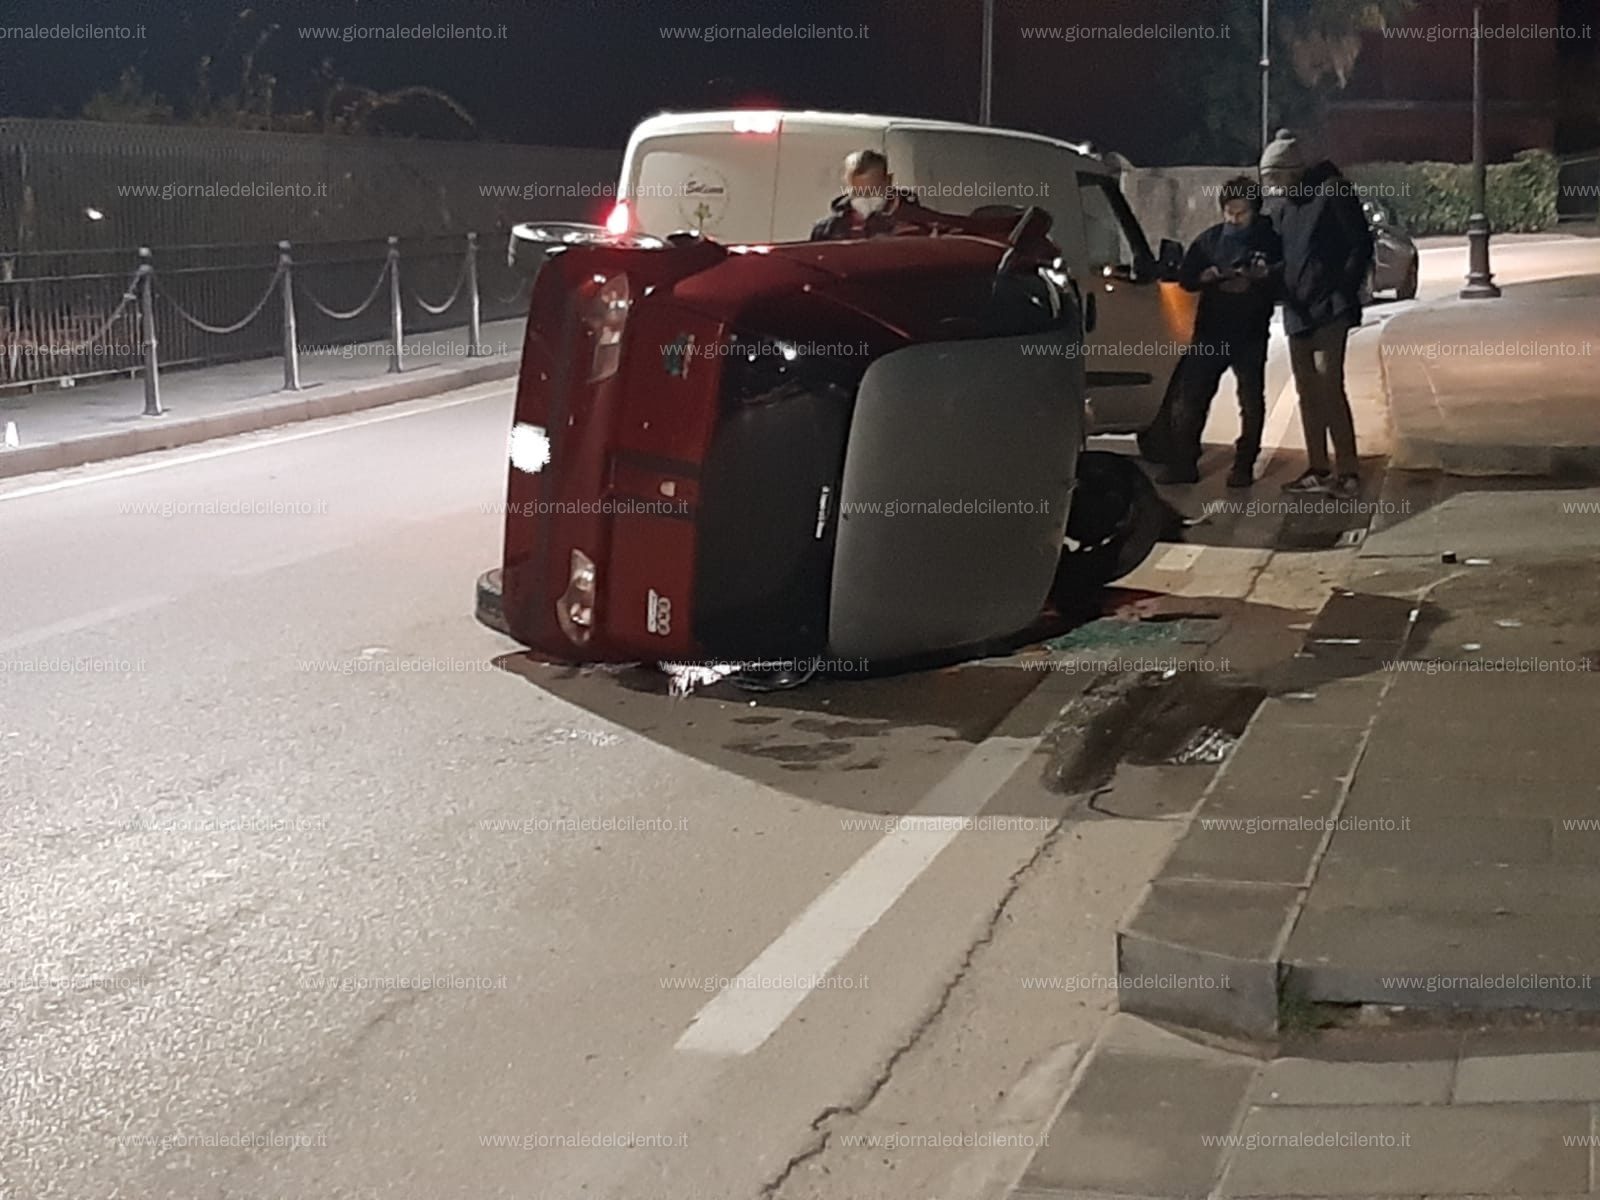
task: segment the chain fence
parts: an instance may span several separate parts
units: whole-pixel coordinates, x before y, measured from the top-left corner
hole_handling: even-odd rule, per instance
[[[1557,201],[1558,223],[1569,226],[1584,223],[1600,226],[1600,148],[1586,153],[1566,155],[1561,158],[1558,176],[1558,196]]]
[[[388,341],[389,371],[402,370],[404,336],[466,325],[470,355],[481,353],[481,323],[525,315],[530,280],[509,265],[498,241],[483,254],[476,232],[460,236],[370,239],[306,244],[227,244],[108,250],[12,253],[0,255],[0,391],[121,374],[145,377],[145,413],[160,414],[159,369],[283,355],[286,388],[299,388],[299,357],[360,343]]]

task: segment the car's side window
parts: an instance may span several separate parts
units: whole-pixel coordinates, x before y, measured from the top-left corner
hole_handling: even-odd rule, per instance
[[[1139,258],[1148,256],[1149,249],[1136,218],[1111,178],[1082,171],[1078,176],[1083,215],[1088,264],[1095,269],[1112,266],[1129,267]]]

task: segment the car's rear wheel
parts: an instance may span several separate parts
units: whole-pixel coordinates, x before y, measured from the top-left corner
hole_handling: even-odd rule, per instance
[[[1066,541],[1051,594],[1058,600],[1100,588],[1132,572],[1146,559],[1167,528],[1169,511],[1146,474],[1133,459],[1110,452],[1086,451],[1079,455],[1078,480],[1066,529]]]

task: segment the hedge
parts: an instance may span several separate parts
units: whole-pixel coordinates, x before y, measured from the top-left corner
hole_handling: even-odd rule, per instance
[[[1413,236],[1465,233],[1472,210],[1472,164],[1420,162],[1416,163],[1371,163],[1352,167],[1345,173],[1364,195],[1386,204]],[[1557,221],[1558,159],[1545,150],[1526,150],[1516,154],[1514,162],[1490,164],[1487,170],[1487,199],[1491,228],[1498,232],[1539,232],[1553,227]]]

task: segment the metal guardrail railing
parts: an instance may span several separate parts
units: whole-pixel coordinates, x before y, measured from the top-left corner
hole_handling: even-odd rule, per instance
[[[525,313],[529,281],[496,255],[480,265],[477,233],[466,233],[464,248],[459,238],[409,240],[402,273],[401,239],[311,244],[297,250],[290,243],[167,247],[156,250],[0,254],[0,389],[56,383],[66,386],[84,378],[112,374],[143,375],[145,415],[161,415],[160,374],[162,367],[283,356],[285,390],[300,389],[300,354],[363,342],[388,341],[389,372],[402,371],[405,335],[467,324],[469,357],[482,355],[482,322]],[[136,269],[114,269],[116,257],[136,256]]]
[[[1591,152],[1562,156],[1558,170],[1557,223],[1576,223],[1589,222],[1600,225],[1600,149]]]

